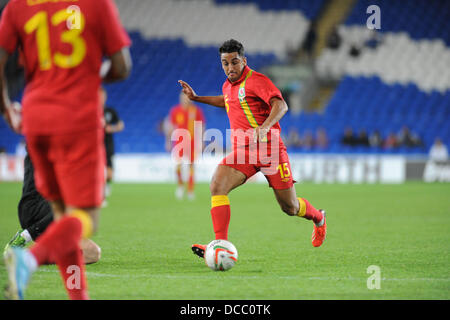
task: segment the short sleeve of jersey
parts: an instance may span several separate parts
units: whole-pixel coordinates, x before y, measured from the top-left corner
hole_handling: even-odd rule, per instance
[[[117,8],[113,0],[96,0],[96,4],[99,10],[101,33],[102,48],[105,55],[110,56],[123,48],[131,45],[131,41],[127,33],[123,27],[121,23],[119,13]]]
[[[4,9],[1,15],[0,20],[0,47],[7,51],[10,54],[12,54],[16,48],[18,41],[18,34],[13,22],[13,17],[12,2],[10,2]]]
[[[253,80],[252,89],[257,96],[261,99],[268,105],[270,105],[270,100],[275,97],[280,98],[278,99],[284,100],[280,91],[267,76],[261,74],[257,74]]]

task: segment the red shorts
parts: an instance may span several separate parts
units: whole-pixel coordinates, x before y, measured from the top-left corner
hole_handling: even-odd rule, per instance
[[[246,177],[248,179],[258,172],[261,171],[266,178],[271,188],[280,190],[291,188],[296,181],[293,180],[289,158],[285,147],[280,145],[278,148],[273,150],[275,152],[270,152],[270,146],[268,149],[267,156],[261,156],[261,152],[259,150],[251,150],[248,146],[244,147],[236,147],[221,161],[220,165],[225,165],[233,168],[243,173]]]
[[[45,199],[52,201],[61,200],[68,206],[79,208],[99,207],[104,199],[105,163],[104,132],[102,128],[77,133],[54,135],[27,135],[26,139],[28,151],[35,169],[35,183],[37,189]]]

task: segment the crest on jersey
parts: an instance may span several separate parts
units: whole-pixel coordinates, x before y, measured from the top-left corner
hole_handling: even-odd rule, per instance
[[[175,122],[179,125],[183,124],[185,120],[184,115],[181,113],[177,113],[176,115]]]
[[[245,87],[241,87],[238,92],[238,96],[239,100],[240,101],[242,102],[245,98]]]

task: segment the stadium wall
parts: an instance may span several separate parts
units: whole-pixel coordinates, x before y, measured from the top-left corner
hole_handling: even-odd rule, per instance
[[[401,156],[359,156],[351,157],[340,155],[328,155],[324,156],[312,155],[291,155],[290,158],[292,175],[298,182],[307,181],[318,183],[401,183],[405,181],[405,158]],[[151,157],[144,155],[138,157],[134,155],[129,157],[121,156],[116,158],[116,181],[151,182],[171,182],[176,180],[174,166],[174,162],[166,155]],[[200,182],[209,182],[217,165],[223,158],[219,157],[204,157],[198,161],[196,173],[196,179]],[[250,180],[256,183],[266,183],[266,179],[259,173]]]
[[[328,183],[403,183],[407,181],[442,182],[450,182],[450,161],[444,162],[433,162],[424,157],[409,157],[401,155],[306,155],[291,154],[290,158],[293,177],[299,182]],[[176,181],[174,163],[168,154],[121,154],[116,156],[114,160],[115,174],[115,182],[122,183],[171,183]],[[0,159],[0,181],[21,181],[23,177],[23,157],[4,155]],[[221,156],[205,157],[197,161],[196,182],[209,182],[217,164],[222,160]],[[266,183],[264,176],[260,172],[249,180],[253,183]]]

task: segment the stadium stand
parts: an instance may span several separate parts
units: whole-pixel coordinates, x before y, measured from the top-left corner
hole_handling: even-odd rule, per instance
[[[314,131],[321,127],[326,128],[330,142],[330,147],[326,152],[333,153],[399,153],[416,154],[425,153],[427,149],[423,147],[416,147],[412,148],[402,147],[391,149],[364,147],[351,148],[341,145],[340,140],[346,127],[350,127],[356,132],[364,129],[371,133],[377,130],[381,133],[382,137],[386,138],[392,132],[396,134],[406,125],[419,136],[426,146],[431,146],[435,137],[439,136],[445,141],[450,141],[450,127],[448,123],[450,116],[450,93],[449,89],[444,95],[438,92],[426,93],[413,84],[405,85],[398,84],[394,85],[385,84],[379,77],[359,77],[345,76],[340,83],[335,93],[331,99],[324,113],[320,115],[316,113],[295,115],[289,115],[281,121],[282,128],[292,127],[293,123],[297,123],[301,137],[307,129]],[[293,148],[294,152],[302,149]]]
[[[345,22],[337,27],[342,41],[338,48],[326,48],[316,61],[317,72],[322,79],[334,79],[340,82],[321,119],[329,124],[330,137],[334,141],[330,151],[346,152],[348,148],[336,145],[337,133],[343,132],[343,127],[348,126],[357,129],[380,130],[384,138],[391,132],[397,132],[405,125],[418,134],[424,142],[424,148],[400,148],[391,150],[373,149],[364,150],[360,148],[349,150],[354,152],[425,153],[431,145],[434,137],[441,137],[448,146],[450,139],[448,122],[450,118],[450,74],[448,70],[450,58],[448,18],[450,11],[450,2],[438,0],[432,1],[376,1],[358,0]],[[367,6],[377,4],[381,11],[381,29],[374,31],[366,28]],[[340,121],[329,122],[325,119],[334,119]]]
[[[358,0],[338,30],[343,42],[337,49],[325,48],[315,62],[317,72],[320,78],[337,80],[339,84],[327,105],[320,113],[288,113],[281,122],[285,136],[290,128],[297,128],[300,136],[325,128],[329,141],[328,149],[289,147],[293,152],[426,154],[435,137],[439,136],[445,144],[450,145],[450,75],[448,71],[450,60],[448,17],[450,10],[450,2],[443,0],[416,0],[407,2],[396,0]],[[281,63],[286,59],[286,47],[302,43],[311,21],[315,19],[327,1],[289,0],[285,1],[255,0],[193,0],[187,1],[165,0],[116,0],[124,25],[130,33],[133,43],[131,50],[134,66],[130,79],[122,83],[107,86],[108,104],[115,107],[126,124],[126,131],[115,136],[117,153],[164,152],[164,138],[159,126],[171,106],[177,102],[179,89],[177,80],[182,79],[190,83],[198,93],[208,95],[219,94],[224,77],[217,56],[217,48],[224,39],[235,37],[246,45],[249,64],[257,70],[274,63]],[[423,147],[385,149],[359,146],[352,149],[339,143],[345,128],[350,127],[357,132],[363,128],[370,134],[378,129],[384,139],[390,133],[398,133],[405,124],[425,142]],[[207,128],[218,128],[224,133],[229,124],[223,109],[202,106],[207,120]],[[379,5],[382,13],[381,30],[375,33],[366,27],[366,7],[372,4]],[[0,127],[0,144],[12,154],[21,137],[12,133],[2,121]],[[360,53],[356,57],[348,54],[353,46]]]
[[[140,31],[145,39],[174,39],[183,38],[189,47],[200,46],[219,46],[226,39],[235,37],[244,43],[248,53],[274,53],[280,57],[284,56],[287,45],[300,43],[304,37],[310,20],[299,10],[282,10],[276,5],[285,1],[272,1],[274,10],[261,10],[257,6],[258,1],[233,1],[229,3],[225,1],[199,0],[182,1],[170,0],[154,0],[150,1],[132,0],[120,0],[116,2],[125,26],[129,31]],[[264,1],[266,9],[271,2]],[[291,1],[285,3],[295,3]]]
[[[126,134],[120,134],[116,135],[117,152],[164,152],[164,137],[159,130],[159,124],[168,113],[171,106],[178,103],[179,79],[187,80],[198,93],[209,95],[221,94],[221,88],[223,80],[223,72],[218,61],[218,52],[216,46],[188,47],[183,40],[144,40],[139,33],[133,31],[130,35],[133,42],[131,52],[134,59],[134,69],[129,79],[122,83],[107,86],[108,96],[108,103],[115,107],[126,124]],[[205,114],[208,128],[219,128],[223,133],[229,124],[224,110],[200,105]],[[248,54],[248,58],[256,69],[277,60],[274,54]]]
[[[218,60],[218,46],[226,39],[235,37],[244,43],[251,66],[256,69],[284,58],[286,46],[292,43],[301,43],[306,32],[309,21],[300,10],[259,10],[255,3],[229,4],[218,4],[210,0],[194,0],[190,1],[160,0],[145,1],[139,0],[116,0],[123,24],[130,33],[133,43],[131,50],[134,66],[131,76],[125,82],[107,86],[108,104],[115,107],[126,125],[126,133],[115,135],[117,153],[164,152],[164,138],[158,130],[159,124],[167,114],[170,107],[178,101],[179,86],[177,80],[182,79],[191,83],[198,92],[204,94],[220,94],[224,76]],[[208,128],[218,128],[224,132],[228,125],[228,121],[223,110],[212,108],[204,108]],[[4,146],[12,154],[20,140],[20,136],[13,134],[2,121],[0,125],[0,146]]]
[[[345,21],[345,26],[356,26],[365,25],[368,16],[366,12],[367,7],[371,5],[378,5],[382,13],[382,27],[379,32],[406,32],[413,40],[430,39],[441,39],[448,46],[450,46],[450,32],[448,25],[450,10],[450,3],[446,0],[416,0],[407,2],[400,0],[358,0],[352,11]]]
[[[323,5],[324,0],[309,1],[310,0],[285,0],[281,1],[265,0],[214,0],[218,4],[246,4],[253,3],[258,6],[259,10],[284,10],[288,11],[297,10],[301,11],[309,20],[314,20],[318,15]]]

